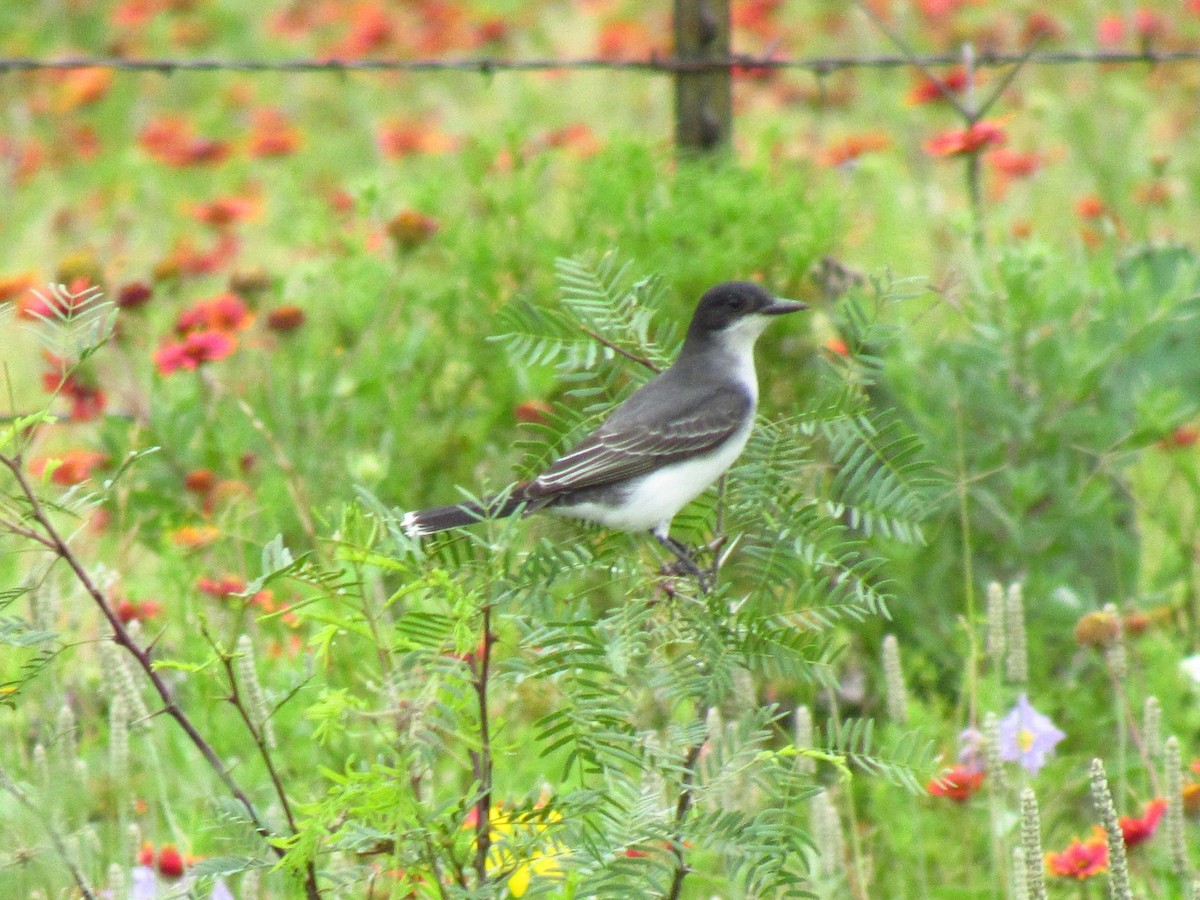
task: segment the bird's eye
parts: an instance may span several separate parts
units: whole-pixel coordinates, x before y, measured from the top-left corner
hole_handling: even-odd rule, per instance
[[[745,302],[743,298],[739,296],[733,296],[728,301],[728,306],[734,310],[739,310],[743,308],[745,304]]]

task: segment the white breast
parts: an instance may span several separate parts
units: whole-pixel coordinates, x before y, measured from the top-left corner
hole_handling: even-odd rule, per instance
[[[550,509],[561,515],[593,521],[618,530],[639,531],[665,528],[679,511],[713,484],[729,468],[742,452],[748,439],[753,423],[752,419],[716,452],[705,457],[673,464],[650,473],[631,482],[625,498],[619,506],[606,506],[590,503]]]

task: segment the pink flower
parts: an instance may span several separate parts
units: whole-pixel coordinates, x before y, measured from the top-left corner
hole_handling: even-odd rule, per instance
[[[160,374],[167,375],[181,369],[192,371],[203,363],[223,359],[232,353],[236,345],[233,339],[223,333],[212,331],[190,332],[182,341],[165,344],[153,355],[153,360]]]

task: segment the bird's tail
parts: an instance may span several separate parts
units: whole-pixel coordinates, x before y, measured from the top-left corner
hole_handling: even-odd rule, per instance
[[[471,502],[437,507],[405,513],[402,524],[407,535],[414,538],[476,523],[484,519],[507,517],[516,512],[527,500],[517,492],[477,503]]]

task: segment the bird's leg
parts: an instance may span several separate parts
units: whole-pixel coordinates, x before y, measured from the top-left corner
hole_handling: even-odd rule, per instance
[[[656,529],[652,533],[661,545],[673,553],[684,570],[696,578],[701,590],[707,593],[711,588],[711,583],[708,574],[698,566],[687,547],[680,542],[672,538],[665,529],[661,530]]]

